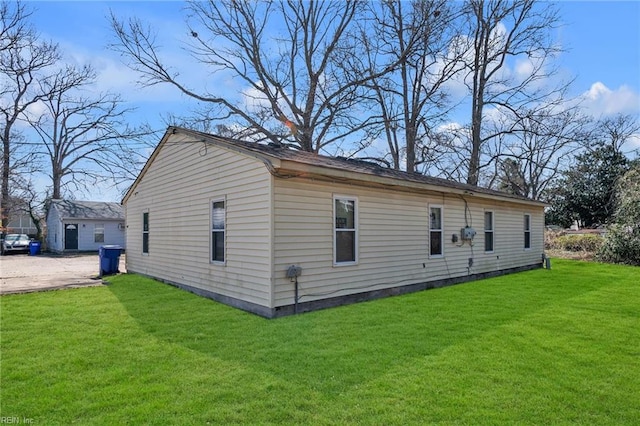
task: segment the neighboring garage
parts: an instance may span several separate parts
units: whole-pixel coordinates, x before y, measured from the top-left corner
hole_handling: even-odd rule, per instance
[[[8,294],[88,286],[101,285],[102,281],[99,277],[100,260],[98,254],[60,255],[45,254],[36,256],[14,254],[0,257],[0,294]],[[125,272],[125,265],[124,254],[120,258],[119,268],[120,272]]]
[[[97,252],[102,245],[117,245],[125,248],[125,221],[123,209],[119,203],[86,201],[64,200],[53,199],[50,204],[47,219],[47,250],[58,253],[72,253],[92,251]]]

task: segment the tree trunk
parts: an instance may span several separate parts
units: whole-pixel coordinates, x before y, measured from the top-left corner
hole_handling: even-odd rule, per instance
[[[9,126],[6,126],[4,131],[3,140],[2,179],[0,207],[0,214],[1,222],[0,233],[5,232],[9,219],[8,215],[9,201],[9,187],[10,165],[10,155]]]
[[[61,186],[62,172],[56,168],[55,163],[54,165],[54,169],[52,173],[52,193],[51,198],[54,199],[61,199]]]

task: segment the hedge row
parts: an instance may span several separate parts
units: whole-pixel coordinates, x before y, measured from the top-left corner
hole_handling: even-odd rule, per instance
[[[604,238],[602,236],[594,234],[571,234],[569,235],[561,235],[554,238],[552,237],[547,240],[548,248],[576,252],[598,252],[604,242]]]

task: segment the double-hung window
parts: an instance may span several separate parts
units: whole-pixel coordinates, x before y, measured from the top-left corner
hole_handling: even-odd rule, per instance
[[[226,211],[225,200],[216,200],[212,202],[211,215],[211,262],[225,262],[225,241],[226,219]]]
[[[142,253],[144,254],[148,254],[149,252],[149,212],[144,212],[143,215],[143,221],[142,244]]]
[[[489,211],[485,211],[484,216],[484,246],[485,252],[494,252],[494,217],[493,212]]]
[[[94,227],[94,242],[99,243],[104,243],[105,239],[105,225],[103,224],[95,224]]]
[[[355,263],[357,260],[357,201],[355,198],[342,197],[334,197],[334,264],[344,264]]]
[[[443,216],[442,214],[443,210],[441,206],[430,206],[429,211],[429,235],[430,239],[429,250],[430,256],[443,256]]]
[[[524,217],[524,249],[530,249],[531,247],[531,215],[529,214],[525,214]]]

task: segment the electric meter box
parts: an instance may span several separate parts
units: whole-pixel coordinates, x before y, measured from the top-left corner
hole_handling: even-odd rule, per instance
[[[466,227],[461,229],[461,239],[464,240],[473,240],[476,234],[476,230],[471,227]]]

